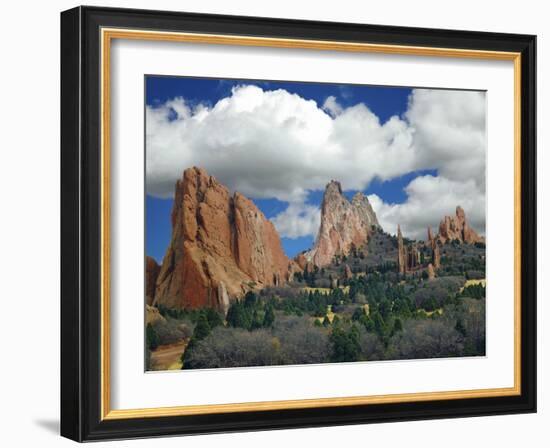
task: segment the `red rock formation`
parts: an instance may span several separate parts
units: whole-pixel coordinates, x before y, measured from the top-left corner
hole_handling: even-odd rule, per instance
[[[345,264],[344,269],[344,278],[347,279],[351,279],[353,276],[353,274],[349,265],[347,264]]]
[[[420,257],[420,253],[415,243],[412,244],[407,247],[407,259],[406,270],[409,271],[414,270],[415,268],[419,267],[421,263],[419,262],[421,261]]]
[[[293,282],[295,274],[299,272],[303,272],[303,270],[294,260],[290,260],[288,267],[288,271],[286,277],[286,281],[291,282]]]
[[[439,269],[441,265],[441,258],[439,246],[437,242],[438,241],[435,241],[432,253],[432,261],[434,269]]]
[[[304,255],[308,261],[312,261],[318,267],[326,266],[331,263],[335,255],[347,255],[353,246],[360,247],[366,244],[373,228],[379,226],[376,216],[366,196],[361,193],[357,193],[350,202],[343,194],[340,182],[332,181],[326,186],[322,204],[320,230],[314,248]]]
[[[431,244],[433,242],[435,238],[434,238],[431,227],[429,225],[427,230],[428,236],[428,240]]]
[[[428,280],[433,280],[435,277],[435,272],[434,267],[431,263],[429,264],[428,265],[427,270],[428,276]]]
[[[155,323],[159,321],[165,322],[165,318],[161,315],[158,309],[147,304],[146,305],[145,309],[146,313],[146,325],[151,323],[151,324]]]
[[[301,253],[296,256],[295,260],[294,260],[301,270],[305,270],[308,263],[308,261],[305,254],[303,253]]]
[[[437,237],[442,244],[444,244],[449,241],[456,240],[462,243],[473,244],[477,242],[484,242],[484,238],[480,236],[468,225],[464,210],[459,206],[456,207],[456,216],[452,217],[446,215],[439,225],[439,233]]]
[[[401,230],[400,225],[398,225],[397,238],[398,245],[397,256],[397,271],[402,274],[409,272],[416,269],[416,268],[420,267],[421,263],[420,251],[419,251],[416,243],[408,244],[410,245],[405,246]]]
[[[172,236],[158,276],[154,302],[173,308],[190,308],[213,307],[226,311],[231,300],[242,296],[245,291],[256,287],[280,284],[288,280],[290,260],[284,254],[279,237],[273,225],[251,201],[239,193],[231,195],[228,189],[202,169],[196,167],[185,170],[183,178],[177,182],[172,213]]]
[[[404,274],[406,271],[406,266],[407,254],[406,250],[404,246],[402,234],[400,227],[398,224],[397,236],[398,244],[397,265],[399,273]]]
[[[152,257],[146,256],[145,265],[145,287],[146,305],[152,305],[154,301],[156,285],[157,278],[160,271],[160,267],[157,263]]]
[[[434,269],[440,269],[440,251],[438,243],[438,240],[434,237],[432,232],[431,227],[428,227],[428,239],[426,243],[431,250],[432,262]]]

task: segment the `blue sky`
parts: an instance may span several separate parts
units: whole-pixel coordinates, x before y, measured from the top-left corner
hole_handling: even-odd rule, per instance
[[[157,107],[176,97],[183,97],[189,106],[201,104],[212,107],[221,99],[230,96],[234,87],[240,85],[256,85],[264,90],[273,90],[282,89],[308,100],[314,100],[320,108],[329,96],[333,96],[342,108],[352,107],[360,103],[365,105],[377,116],[382,124],[395,115],[402,117],[407,110],[409,97],[413,91],[409,88],[290,82],[206,79],[177,77],[146,76],[146,105],[152,107]],[[170,218],[172,199],[161,198],[146,194],[146,253],[161,262],[169,242],[171,233]],[[363,192],[367,194],[375,194],[387,204],[403,204],[407,199],[406,186],[418,176],[438,176],[437,169],[429,168],[418,171],[408,172],[383,182],[376,177]],[[283,247],[288,256],[292,257],[301,251],[309,249],[313,244],[315,238],[311,235],[294,238],[282,237]],[[260,198],[250,197],[268,218],[272,218],[287,209],[287,202],[274,198]],[[308,191],[307,204],[320,206],[322,199],[323,189]],[[346,189],[345,194],[350,197],[357,191]],[[182,165],[181,172],[187,167]],[[327,177],[326,182],[332,180]]]

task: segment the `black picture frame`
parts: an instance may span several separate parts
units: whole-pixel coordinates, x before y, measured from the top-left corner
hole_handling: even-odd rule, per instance
[[[289,428],[536,412],[536,124],[536,36],[526,35],[292,20],[91,7],[78,7],[61,13],[61,421],[61,435],[79,441]],[[298,39],[496,51],[521,53],[521,298],[521,395],[511,396],[295,409],[101,420],[101,264],[100,241],[101,231],[100,74],[100,31],[102,27]]]

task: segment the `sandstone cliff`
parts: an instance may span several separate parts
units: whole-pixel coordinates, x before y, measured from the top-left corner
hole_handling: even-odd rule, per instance
[[[295,265],[287,258],[282,249],[280,239],[273,225],[251,201],[239,193],[231,195],[228,189],[202,169],[195,167],[185,170],[182,180],[177,181],[172,215],[172,237],[157,278],[154,302],[172,308],[188,308],[213,307],[226,311],[231,300],[240,297],[246,290],[286,282]]]
[[[441,243],[444,244],[449,241],[456,240],[462,243],[473,244],[477,242],[485,242],[484,238],[478,235],[468,224],[464,210],[459,206],[456,207],[456,216],[445,216],[444,219],[440,222],[438,238]]]
[[[358,247],[365,245],[374,227],[380,227],[368,198],[361,193],[356,193],[351,202],[343,195],[341,184],[336,181],[332,181],[326,186],[321,209],[321,222],[318,236],[314,248],[305,254],[305,258],[316,266],[321,267],[330,264],[335,255],[347,255],[353,246]]]

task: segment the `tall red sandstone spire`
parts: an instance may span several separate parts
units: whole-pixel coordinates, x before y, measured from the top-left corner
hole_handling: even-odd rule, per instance
[[[440,251],[438,243],[436,238],[434,237],[430,226],[428,226],[428,238],[427,245],[431,248],[432,262],[432,269],[440,269]]]
[[[366,196],[359,192],[355,194],[351,202],[343,195],[341,184],[335,180],[327,184],[324,194],[321,211],[321,224],[314,248],[305,255],[306,259],[312,261],[314,265],[321,267],[331,263],[335,255],[347,255],[353,246],[358,247],[366,244],[371,233],[379,224],[373,209]]]
[[[406,249],[404,246],[403,238],[400,226],[398,223],[397,232],[398,252],[397,256],[398,272],[402,274],[406,273],[406,268],[407,256]]]

